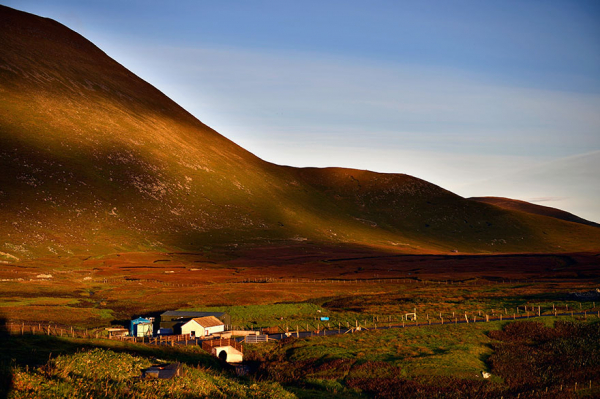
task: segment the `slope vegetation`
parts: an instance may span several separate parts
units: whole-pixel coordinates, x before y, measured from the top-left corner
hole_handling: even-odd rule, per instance
[[[55,255],[97,255],[121,251],[171,250],[198,250],[216,245],[227,248],[249,245],[283,245],[307,241],[329,245],[361,245],[407,252],[538,252],[588,250],[600,248],[600,230],[539,215],[529,215],[463,199],[432,184],[410,176],[343,169],[294,169],[265,162],[206,126],[145,81],[131,73],[83,37],[54,21],[0,6],[0,261]]]
[[[591,226],[600,227],[600,224],[584,219],[565,211],[556,208],[538,205],[524,201],[500,197],[472,197],[471,200],[494,205],[504,209],[520,211],[532,214],[547,216],[562,220]]]

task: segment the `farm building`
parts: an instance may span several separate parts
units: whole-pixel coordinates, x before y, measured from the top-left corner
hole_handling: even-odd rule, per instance
[[[222,321],[213,316],[205,316],[207,317],[194,318],[187,322],[181,326],[181,333],[184,335],[189,335],[193,337],[202,337],[210,335],[216,333],[224,331],[224,325]]]
[[[123,337],[128,336],[130,331],[128,329],[121,327],[108,327],[110,328],[105,328],[105,331],[107,331],[109,338],[118,337]]]
[[[231,317],[227,313],[219,312],[207,312],[185,311],[166,311],[160,315],[160,328],[171,328],[175,334],[179,333],[181,330],[181,326],[194,318],[199,318],[211,316],[215,317],[221,321],[224,325],[229,326],[231,325]]]
[[[173,333],[173,329],[169,328],[159,328],[156,333],[157,337],[158,336],[172,335]]]
[[[152,320],[145,318],[140,317],[131,321],[130,332],[131,336],[137,337],[152,336],[153,334],[153,325]]]

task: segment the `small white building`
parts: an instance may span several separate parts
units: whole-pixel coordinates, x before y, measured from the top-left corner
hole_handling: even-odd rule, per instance
[[[212,354],[224,361],[228,363],[241,363],[243,360],[243,353],[239,350],[233,347],[228,345],[229,346],[217,346],[212,348]]]
[[[192,337],[202,337],[210,335],[215,333],[222,332],[225,330],[223,322],[213,316],[205,316],[207,317],[194,318],[187,322],[181,326],[181,331],[182,335],[188,335],[188,334]]]

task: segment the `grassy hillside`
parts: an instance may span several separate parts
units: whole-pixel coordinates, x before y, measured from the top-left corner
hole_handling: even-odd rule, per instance
[[[0,261],[52,255],[93,255],[124,251],[167,250],[195,250],[210,246],[262,245],[280,242],[314,241],[319,243],[370,246],[405,252],[524,252],[579,251],[600,248],[600,230],[539,215],[528,215],[466,200],[436,186],[410,176],[341,169],[296,169],[267,163],[210,129],[146,82],[135,76],[83,37],[54,21],[0,6],[0,170]]]
[[[494,205],[504,209],[515,210],[540,215],[547,216],[562,220],[591,226],[600,227],[600,224],[584,219],[565,211],[555,208],[534,204],[524,201],[500,197],[472,197],[471,200]]]

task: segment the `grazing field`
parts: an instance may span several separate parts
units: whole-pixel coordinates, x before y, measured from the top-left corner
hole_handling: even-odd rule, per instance
[[[371,331],[359,334],[283,341],[256,348],[252,356],[261,362],[260,375],[267,379],[278,381],[285,385],[304,389],[321,390],[338,395],[351,394],[354,389],[379,397],[476,397],[487,398],[520,396],[531,397],[575,397],[576,383],[580,385],[578,395],[594,397],[600,393],[597,383],[600,372],[600,362],[597,357],[600,352],[600,323],[596,319],[590,323],[560,320],[495,322],[476,325],[435,326],[402,330]],[[492,373],[489,379],[482,378],[482,372]]]
[[[512,321],[368,331],[331,337],[295,338],[246,347],[246,362],[254,367],[254,373],[247,377],[236,376],[232,369],[196,346],[161,347],[97,339],[56,338],[43,335],[3,336],[0,346],[0,375],[4,392],[9,398],[52,397],[143,397],[186,398],[197,397],[274,398],[345,397],[358,398],[379,397],[390,398],[465,397],[482,398],[515,397],[556,398],[597,397],[600,391],[597,383],[600,371],[600,323],[597,319],[541,318],[540,321]],[[152,381],[140,379],[141,371],[153,364],[162,364],[173,361],[182,362],[182,376],[170,380]],[[483,372],[491,373],[490,379],[483,379]]]
[[[579,302],[570,293],[596,289],[600,277],[599,258],[594,254],[528,255],[393,255],[351,248],[290,248],[257,249],[235,253],[212,251],[190,254],[125,253],[96,258],[58,258],[0,265],[0,315],[9,320],[73,325],[91,328],[122,323],[132,317],[178,309],[225,310],[231,314],[233,325],[262,327],[315,320],[318,316],[332,316],[342,323],[354,320],[399,321],[403,314],[416,310],[421,317],[450,318],[469,312],[510,315],[540,305],[547,311],[553,308],[578,310]],[[593,303],[585,303],[591,310]]]
[[[0,315],[7,321],[73,326],[98,331],[109,325],[125,325],[132,316],[155,315],[167,310],[224,311],[231,315],[234,327],[255,329],[269,327],[282,331],[334,329],[359,325],[363,331],[338,335],[291,339],[245,346],[245,358],[252,370],[250,377],[240,377],[197,347],[155,347],[97,339],[89,340],[33,335],[13,335],[3,342],[3,378],[12,385],[10,397],[84,396],[89,390],[96,396],[215,397],[394,397],[537,397],[594,397],[599,395],[600,367],[599,320],[600,302],[592,293],[599,285],[600,273],[597,254],[523,255],[406,255],[402,256],[339,248],[335,250],[290,248],[278,251],[253,249],[254,255],[262,254],[262,263],[251,256],[215,251],[191,254],[125,253],[98,258],[37,261],[1,265]],[[181,361],[184,365],[185,377],[165,383],[139,381],[135,374],[157,359]],[[405,314],[417,312],[418,322],[406,321]],[[406,328],[373,329],[405,323]],[[86,372],[79,367],[88,362],[94,366]],[[482,371],[492,375],[483,379]]]

